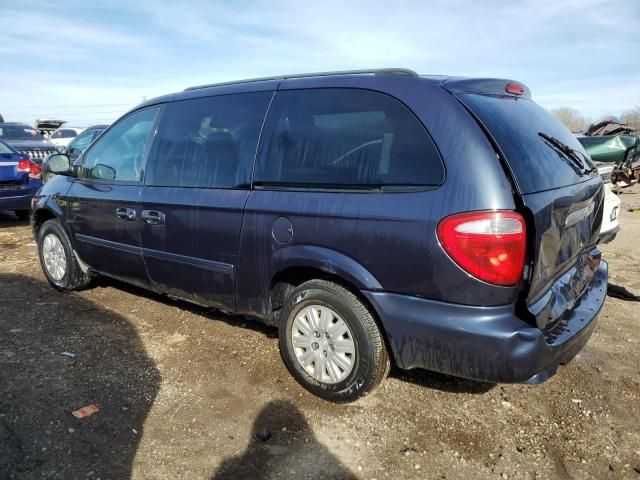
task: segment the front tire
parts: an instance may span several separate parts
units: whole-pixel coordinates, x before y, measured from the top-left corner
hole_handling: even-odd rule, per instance
[[[82,271],[73,251],[70,241],[64,229],[58,220],[47,220],[38,231],[38,253],[43,272],[48,282],[55,288],[61,291],[72,291],[84,289],[90,283],[91,277]]]
[[[304,388],[323,399],[338,403],[351,402],[371,392],[388,374],[390,366],[389,358],[381,332],[367,307],[352,292],[337,284],[323,280],[311,280],[300,285],[289,295],[282,310],[282,323],[279,327],[279,339],[281,355],[289,371]]]

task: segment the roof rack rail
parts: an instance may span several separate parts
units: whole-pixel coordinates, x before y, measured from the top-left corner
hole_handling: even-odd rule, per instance
[[[275,80],[282,80],[298,78],[317,77],[325,76],[348,75],[370,74],[377,75],[393,75],[419,77],[415,71],[404,68],[382,68],[380,69],[348,70],[342,71],[317,72],[313,73],[295,74],[285,75],[270,77],[265,77],[241,80],[224,82],[201,85],[187,88],[183,91],[189,91],[218,86],[230,85]]]

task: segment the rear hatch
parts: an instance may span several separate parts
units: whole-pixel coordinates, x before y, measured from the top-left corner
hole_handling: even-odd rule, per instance
[[[527,88],[515,82],[489,79],[485,80],[448,80],[442,85],[457,97],[476,118],[492,141],[514,186],[516,200],[533,234],[529,239],[529,264],[525,272],[529,280],[525,288],[526,306],[540,328],[550,327],[574,306],[587,289],[600,263],[600,254],[596,247],[603,213],[603,194],[602,179],[581,145],[572,133],[550,113],[532,101]]]

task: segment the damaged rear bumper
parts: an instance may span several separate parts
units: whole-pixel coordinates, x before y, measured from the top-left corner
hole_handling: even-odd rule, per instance
[[[514,313],[512,305],[493,307],[481,307],[451,304],[383,292],[362,292],[375,308],[384,327],[396,364],[403,369],[423,368],[447,374],[481,381],[511,383],[540,383],[552,376],[560,365],[569,362],[585,345],[594,329],[597,316],[605,301],[608,277],[607,263],[602,261],[587,290],[573,308],[547,333],[517,317]]]

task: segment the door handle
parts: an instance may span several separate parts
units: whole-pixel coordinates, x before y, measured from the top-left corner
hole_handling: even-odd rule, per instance
[[[165,221],[165,214],[159,211],[153,210],[142,210],[142,218],[145,223],[153,225],[164,225]]]
[[[135,220],[136,216],[136,209],[121,207],[116,209],[116,216],[124,220],[131,221]]]

